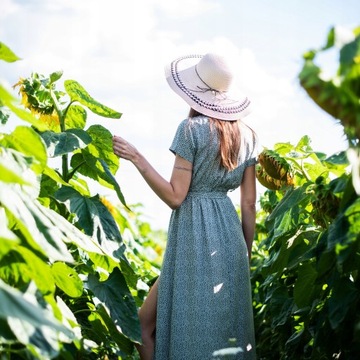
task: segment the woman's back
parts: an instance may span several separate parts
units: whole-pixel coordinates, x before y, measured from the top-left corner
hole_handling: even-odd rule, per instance
[[[211,123],[208,117],[204,116],[196,116],[196,117],[184,120],[179,126],[170,150],[193,163],[193,170],[192,181],[190,187],[190,192],[209,192],[214,191],[225,192],[233,190],[240,186],[244,170],[251,160],[255,155],[255,140],[252,131],[245,125],[240,122],[240,134],[241,142],[238,167],[232,171],[228,171],[224,168],[220,166],[219,147],[219,141],[217,132],[215,128]]]

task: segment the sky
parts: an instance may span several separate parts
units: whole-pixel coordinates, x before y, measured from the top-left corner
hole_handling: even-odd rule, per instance
[[[178,125],[187,115],[188,107],[167,85],[164,75],[164,66],[181,55],[217,52],[232,56],[238,63],[238,84],[253,102],[253,112],[243,120],[257,132],[261,146],[271,148],[278,142],[289,142],[295,145],[305,134],[311,138],[313,149],[331,155],[347,147],[341,126],[312,102],[300,86],[297,77],[303,64],[302,54],[310,49],[324,46],[329,29],[336,25],[343,33],[360,24],[360,2],[356,0],[141,0],[134,1],[110,0],[0,0],[0,40],[12,49],[22,60],[11,64],[0,61],[0,82],[9,88],[21,77],[28,77],[33,71],[46,75],[54,71],[63,70],[63,80],[70,79],[76,80],[98,101],[124,114],[120,119],[105,119],[88,112],[88,125],[101,124],[117,135],[124,137],[139,149],[164,178],[170,179],[174,158],[168,149]],[[171,211],[148,187],[131,163],[122,159],[116,177],[128,204],[143,204],[144,219],[155,228],[166,229]],[[336,53],[330,53],[319,60],[322,67],[331,74],[337,59]],[[0,125],[0,132],[9,132],[17,123],[12,119],[5,127]],[[239,203],[239,191],[230,195],[235,204]],[[96,188],[92,191],[113,196],[108,190]]]

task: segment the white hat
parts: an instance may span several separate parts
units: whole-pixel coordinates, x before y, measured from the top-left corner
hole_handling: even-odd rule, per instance
[[[165,69],[166,78],[171,88],[191,106],[195,110],[202,114],[218,119],[231,121],[240,119],[250,113],[250,100],[231,86],[234,75],[224,57],[211,53],[204,55],[191,55],[182,57],[175,60],[168,66]]]

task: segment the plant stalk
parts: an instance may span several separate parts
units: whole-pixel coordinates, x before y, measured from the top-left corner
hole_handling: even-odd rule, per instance
[[[59,119],[60,128],[61,132],[65,132],[66,129],[65,124],[65,117],[67,110],[63,112],[60,108],[58,101],[53,91],[51,89],[50,92],[54,105],[56,111],[58,115]],[[69,155],[66,154],[62,155],[62,176],[63,180],[67,182],[68,180],[69,169],[68,164],[68,156]]]

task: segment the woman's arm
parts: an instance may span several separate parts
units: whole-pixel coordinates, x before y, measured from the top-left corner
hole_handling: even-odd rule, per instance
[[[255,170],[255,166],[248,166],[245,170],[241,187],[241,200],[240,198],[241,215],[243,231],[248,250],[249,260],[251,256],[251,252],[255,231],[256,207],[256,189]]]
[[[165,180],[152,166],[142,154],[131,144],[121,137],[115,136],[113,138],[113,150],[116,155],[132,162],[145,180],[151,188],[170,208],[175,209],[179,207],[184,200],[188,192],[190,186],[192,171],[192,164],[180,156],[176,155],[175,161],[170,181]]]

